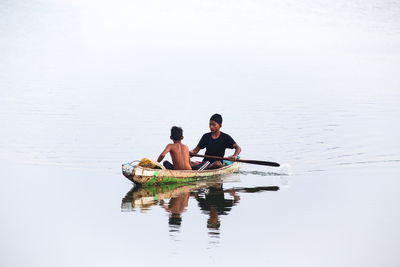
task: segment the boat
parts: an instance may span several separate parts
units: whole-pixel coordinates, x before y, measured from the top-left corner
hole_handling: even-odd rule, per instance
[[[168,183],[175,183],[188,182],[195,181],[212,177],[224,175],[236,172],[238,172],[240,167],[240,162],[230,162],[225,166],[221,167],[223,168],[208,170],[176,170],[158,169],[145,167],[138,165],[134,165],[134,162],[122,164],[122,172],[125,177],[136,184],[144,184],[148,185]]]

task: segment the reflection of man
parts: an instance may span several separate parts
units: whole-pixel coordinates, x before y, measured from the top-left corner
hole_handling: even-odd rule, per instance
[[[203,197],[196,193],[195,192],[195,197],[201,210],[205,211],[205,213],[209,213],[209,218],[207,221],[207,228],[212,229],[219,229],[220,226],[219,215],[227,215],[228,213],[235,204],[239,202],[239,197],[233,189],[230,193],[235,199],[225,199],[224,192],[223,187],[222,189],[222,184],[217,184],[219,185],[212,186],[208,188],[208,192]]]
[[[170,225],[180,226],[182,221],[181,213],[183,212],[188,205],[188,202],[190,194],[189,192],[185,192],[174,198],[171,198],[167,207],[162,199],[159,204],[168,212],[170,213],[169,222]]]

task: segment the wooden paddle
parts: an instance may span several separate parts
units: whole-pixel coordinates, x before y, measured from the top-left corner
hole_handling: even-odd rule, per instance
[[[254,160],[246,160],[238,159],[232,160],[228,158],[224,157],[220,157],[207,155],[191,154],[191,156],[198,157],[208,158],[220,160],[226,160],[230,161],[246,163],[260,165],[268,166],[279,167],[280,165],[279,163],[273,162],[264,161]]]

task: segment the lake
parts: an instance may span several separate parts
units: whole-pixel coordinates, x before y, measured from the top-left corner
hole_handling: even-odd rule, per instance
[[[270,266],[399,266],[400,230],[399,189],[400,183],[400,3],[396,1],[337,1],[330,3],[315,0],[301,1],[155,1],[67,1],[62,0],[10,1],[0,1],[0,212],[0,266],[130,266],[139,264],[175,266],[191,265]],[[183,127],[184,141],[192,150],[208,128],[209,117],[216,112],[223,115],[222,131],[230,134],[242,148],[241,158],[279,162],[280,168],[242,164],[239,173],[191,184],[145,187],[136,187],[121,174],[121,164],[147,157],[155,160],[169,142],[170,128],[175,125]]]

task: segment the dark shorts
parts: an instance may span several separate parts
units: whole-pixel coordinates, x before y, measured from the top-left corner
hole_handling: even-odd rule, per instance
[[[174,170],[174,168],[173,164],[166,160],[166,161],[163,162],[163,166],[167,169],[170,170]]]
[[[166,160],[163,162],[163,166],[167,169],[170,170],[174,170],[174,168],[173,164]]]
[[[207,169],[207,168],[210,164],[210,162],[209,161],[205,161],[203,162],[202,162],[196,165],[192,166],[192,170],[202,170]]]

